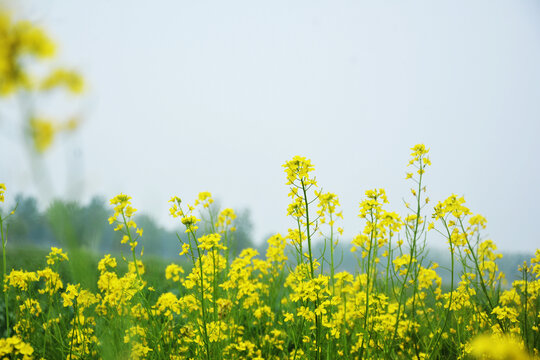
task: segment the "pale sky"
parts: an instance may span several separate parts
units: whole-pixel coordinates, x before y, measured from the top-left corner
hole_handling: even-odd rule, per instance
[[[404,179],[411,146],[425,142],[433,164],[425,178],[432,205],[452,194],[464,195],[471,210],[488,218],[486,237],[494,240],[502,250],[534,251],[540,244],[537,226],[540,198],[540,3],[536,1],[277,1],[46,1],[21,1],[17,13],[44,26],[59,45],[59,63],[72,65],[85,75],[88,90],[81,101],[63,100],[82,113],[85,123],[75,137],[57,142],[45,158],[54,182],[53,195],[87,200],[96,193],[109,199],[121,191],[130,195],[137,209],[147,212],[169,227],[168,200],[174,194],[191,203],[199,191],[209,191],[226,207],[251,209],[256,242],[275,232],[285,233],[294,223],[286,215],[288,189],[281,164],[295,155],[307,156],[314,164],[319,185],[339,196],[344,214],[345,239],[363,230],[357,207],[367,189],[385,187],[390,201],[387,209],[406,214],[401,198],[408,197],[410,184]],[[1,122],[0,171],[10,193],[36,193],[15,123]],[[14,102],[0,101],[7,113]],[[443,247],[439,238],[433,237],[430,244]],[[67,187],[66,171],[76,182]],[[59,109],[49,106],[49,113]]]

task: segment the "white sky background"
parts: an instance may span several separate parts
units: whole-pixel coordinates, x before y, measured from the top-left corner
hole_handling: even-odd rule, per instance
[[[35,1],[21,1],[20,14],[43,25],[58,43],[61,62],[82,70],[89,86],[83,104],[85,123],[74,139],[55,145],[46,160],[55,181],[55,196],[69,196],[65,181],[67,170],[84,183],[77,197],[85,201],[95,194],[110,198],[120,192],[130,194],[136,207],[153,215],[160,223],[170,225],[167,200],[174,194],[191,203],[199,191],[211,191],[224,207],[250,208],[257,242],[275,231],[284,234],[293,223],[286,215],[288,189],[281,165],[297,153],[312,159],[322,190],[334,192],[341,198],[346,239],[362,230],[357,208],[366,189],[385,187],[390,201],[388,209],[406,214],[401,198],[409,196],[410,183],[404,180],[411,145],[426,143],[433,164],[425,177],[432,206],[452,193],[465,196],[470,209],[488,218],[486,237],[495,240],[500,249],[530,251],[539,246],[538,223],[540,195],[540,3],[533,1],[183,1],[142,2],[124,1]],[[2,137],[0,167],[10,193],[36,193],[19,139]],[[1,132],[14,126],[2,123]],[[434,236],[431,243],[443,242]]]

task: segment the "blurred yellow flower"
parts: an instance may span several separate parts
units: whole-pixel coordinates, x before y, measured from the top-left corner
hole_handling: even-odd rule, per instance
[[[30,131],[31,135],[34,145],[35,149],[40,153],[42,153],[50,147],[54,139],[55,135],[57,131],[57,128],[53,122],[49,120],[38,118],[33,118],[30,122]]]
[[[520,341],[510,336],[492,335],[482,335],[475,338],[467,347],[466,352],[467,352],[477,359],[494,360],[527,360],[531,359],[523,349],[523,343]]]
[[[4,196],[6,189],[6,187],[4,183],[0,183],[0,202],[4,202],[5,198]]]
[[[51,72],[42,82],[40,88],[43,90],[49,90],[53,89],[57,87],[65,86],[69,91],[75,94],[79,94],[83,92],[84,88],[84,81],[82,76],[78,73],[72,70],[68,70],[59,68]]]

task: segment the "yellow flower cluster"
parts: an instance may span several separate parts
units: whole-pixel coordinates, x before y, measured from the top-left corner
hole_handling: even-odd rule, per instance
[[[408,165],[410,166],[415,165],[417,168],[417,174],[422,175],[425,173],[425,167],[430,166],[431,162],[427,154],[429,153],[429,149],[426,148],[424,144],[418,144],[411,148],[412,152],[411,153],[411,159]],[[406,178],[411,178],[413,177],[412,173],[408,173]]]
[[[221,229],[220,232],[225,233],[229,228],[231,232],[236,230],[237,229],[233,226],[231,227],[232,223],[236,218],[237,217],[233,209],[229,208],[225,208],[219,213],[217,222],[216,222],[215,226],[219,229]]]
[[[286,245],[286,239],[281,236],[280,234],[276,234],[268,239],[268,247],[266,253],[266,258],[269,262],[277,264],[275,265],[277,266],[272,269],[283,270],[279,267],[284,264],[288,257],[284,254]]]
[[[337,195],[329,192],[325,193],[315,191],[315,195],[319,200],[317,207],[318,208],[317,212],[319,220],[322,224],[327,223],[331,228],[332,233],[333,231],[333,227],[337,218],[343,219],[343,215],[342,211],[337,211],[338,207],[340,206],[339,199]],[[340,226],[336,229],[341,236],[343,234],[343,230]]]
[[[30,283],[35,282],[39,280],[39,276],[34,272],[30,272],[23,270],[12,270],[9,275],[7,275],[4,281],[4,291],[7,291],[9,285],[10,286],[16,288],[22,291],[27,291]]]
[[[29,56],[37,58],[48,58],[53,56],[55,51],[55,46],[51,39],[45,34],[43,30],[26,21],[21,21],[13,22],[10,16],[5,12],[0,14],[0,95],[8,95],[14,92],[19,88],[23,88],[27,89],[31,87],[31,81],[30,77],[23,69],[23,59]]]
[[[309,192],[316,197],[307,200],[308,185],[302,180],[308,179],[312,163],[300,157],[286,167],[287,176],[294,173],[293,198],[299,198],[302,212],[286,238],[277,233],[268,239],[265,257],[253,248],[244,249],[229,262],[228,251],[234,240],[228,231],[223,232],[234,220],[232,210],[214,211],[209,193],[204,193],[184,212],[177,197],[172,199],[171,214],[181,220],[188,231],[178,236],[186,262],[168,264],[162,274],[163,281],[147,286],[151,280],[142,258],[122,259],[127,271],[108,253],[97,264],[97,285],[88,287],[70,283],[65,286],[56,265],[69,258],[60,248],[52,248],[47,258],[48,267],[35,271],[13,270],[4,277],[4,290],[17,305],[12,315],[14,336],[0,340],[0,358],[59,358],[76,359],[99,358],[162,359],[321,359],[325,358],[376,359],[536,359],[539,354],[540,248],[531,260],[518,267],[522,277],[508,286],[498,265],[500,257],[492,240],[484,240],[480,233],[487,225],[486,219],[466,209],[464,199],[452,195],[425,215],[425,204],[420,201],[421,191],[415,191],[416,207],[407,206],[408,213],[402,216],[386,210],[388,201],[384,189],[368,190],[360,205],[360,217],[365,227],[352,241],[353,250],[361,250],[354,272],[338,271],[338,261],[334,261],[333,221],[340,214],[338,197],[333,193]],[[445,270],[429,260],[426,248],[427,227],[423,220],[429,216],[442,225],[439,232],[449,242],[451,267]],[[136,212],[127,195],[120,194],[111,200],[115,213],[109,220],[132,244],[131,229],[138,229],[132,218]],[[413,164],[426,164],[427,148],[416,145],[413,149]],[[311,245],[316,236],[324,242],[319,255]],[[441,273],[447,270],[450,281],[442,282]],[[329,229],[320,226],[323,216]],[[197,207],[206,213],[195,213]],[[197,224],[204,228],[197,233]],[[421,176],[417,179],[422,190]]]
[[[74,71],[60,68],[53,71],[42,81],[41,86],[41,90],[50,90],[61,86],[65,86],[69,91],[75,94],[81,94],[84,88],[84,83],[83,79],[80,74]]]
[[[200,203],[204,208],[208,208],[213,202],[212,196],[210,192],[200,192],[197,199],[195,200],[194,205],[194,206],[198,206]]]
[[[57,129],[55,125],[52,121],[44,119],[34,118],[30,122],[30,126],[32,137],[36,150],[41,153],[50,147],[53,142]]]
[[[181,200],[178,196],[174,196],[168,201],[172,203],[170,208],[170,212],[171,216],[175,217],[181,217],[181,222],[186,228],[186,233],[190,232],[195,233],[198,228],[197,223],[202,221],[192,214],[196,207],[188,205],[188,214],[184,213],[181,207]],[[209,193],[201,193],[198,200],[196,200],[196,204],[200,204],[202,202],[205,206],[209,206],[211,198],[209,198]]]
[[[227,248],[225,246],[221,244],[221,235],[217,233],[212,233],[214,234],[210,234],[202,236],[198,239],[199,243],[199,248],[203,250],[210,251],[215,249],[219,249],[224,250]]]
[[[8,13],[0,11],[0,96],[9,96],[17,93],[22,90],[33,96],[59,88],[66,88],[70,93],[79,94],[84,90],[84,82],[82,76],[77,71],[61,68],[54,68],[42,80],[31,73],[31,64],[36,61],[53,57],[55,53],[55,45],[48,35],[40,28],[28,21],[14,21]],[[27,117],[23,126],[24,132],[32,141],[34,149],[39,153],[45,152],[53,143],[57,133],[63,131],[72,131],[78,126],[79,120],[73,119],[63,122],[58,122],[39,116],[33,116],[40,112],[32,107],[33,102],[25,104],[30,108],[25,109],[31,116]]]
[[[117,263],[115,258],[111,257],[111,255],[107,254],[99,261],[98,265],[98,269],[101,273],[106,272],[109,268],[113,269],[117,267]]]
[[[184,274],[184,270],[182,267],[178,265],[173,263],[173,264],[168,265],[165,270],[165,275],[166,279],[171,279],[176,282],[180,281],[180,274]]]
[[[129,243],[132,252],[138,244],[138,240],[143,234],[143,229],[138,227],[134,220],[132,218],[137,210],[131,206],[131,197],[124,194],[120,194],[110,200],[110,204],[115,206],[113,215],[109,219],[109,224],[115,224],[116,226],[114,230],[122,233],[123,235],[121,242],[122,244]],[[129,230],[133,228],[134,234]]]
[[[29,125],[29,132],[35,148],[39,153],[43,153],[52,145],[57,134],[63,131],[72,131],[76,129],[78,125],[78,120],[74,118],[64,123],[59,124],[52,120],[43,118],[31,117]]]
[[[315,179],[309,177],[309,173],[314,170],[314,166],[312,165],[310,160],[300,156],[294,156],[292,160],[286,162],[283,166],[287,175],[287,181],[286,185],[292,185],[299,182],[305,184],[303,185],[308,186],[316,183]]]
[[[466,345],[466,353],[472,355],[475,359],[492,360],[527,360],[531,359],[525,350],[521,341],[520,340],[510,336],[492,335],[488,335],[484,334],[476,337],[473,341]]]
[[[28,360],[32,359],[32,355],[34,351],[33,347],[29,344],[23,341],[17,336],[12,336],[12,337],[0,339],[0,357],[5,358],[10,358],[11,355],[14,358],[19,358],[20,355],[23,360]]]
[[[53,265],[58,262],[67,261],[69,260],[67,254],[62,251],[62,249],[55,247],[51,247],[51,251],[47,257],[47,264],[49,265]]]

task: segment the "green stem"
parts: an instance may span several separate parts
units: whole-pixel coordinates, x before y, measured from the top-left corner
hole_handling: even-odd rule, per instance
[[[210,359],[210,353],[209,340],[207,328],[207,322],[206,324],[207,319],[206,308],[204,298],[204,275],[201,254],[195,235],[190,227],[189,230],[195,244],[197,252],[198,258],[200,277],[200,292],[201,306],[203,326],[204,339],[206,350],[206,355],[207,359]],[[194,257],[192,254],[192,261],[194,266],[196,266]]]
[[[458,218],[459,223],[462,230],[465,235],[465,239],[469,250],[473,258],[475,265],[476,270],[479,276],[481,288],[487,300],[489,307],[489,313],[491,314],[494,308],[493,304],[488,293],[483,275],[483,273],[479,267],[478,258],[475,253],[467,235],[467,233],[464,228],[463,223],[461,218]],[[497,316],[495,318],[504,334],[507,332],[505,328]]]
[[[313,262],[312,249],[310,229],[309,208],[309,202],[307,196],[307,190],[303,179],[301,179],[301,182],[304,199],[306,214],[306,228],[308,244],[308,251],[310,267],[311,277],[312,281],[314,278],[314,266]],[[316,331],[316,358],[320,360],[320,338],[321,326],[319,317],[316,313],[315,319]],[[319,304],[318,296],[315,304],[315,308],[318,308]]]
[[[298,264],[299,265],[303,263],[303,248],[302,243],[303,243],[301,227],[300,220],[300,218],[297,218],[297,223],[299,234],[299,249],[300,257],[298,261],[297,260]]]
[[[416,218],[412,241],[410,252],[410,257],[405,276],[402,285],[399,299],[398,308],[396,315],[396,322],[391,342],[391,346],[389,347],[388,352],[392,348],[395,342],[397,335],[400,320],[400,316],[402,305],[403,307],[405,289],[409,274],[411,270],[413,261],[416,253],[416,244],[418,232],[420,217],[421,206],[420,205],[420,196],[422,188],[421,186],[422,182],[422,171],[420,171],[418,183],[417,204]],[[419,169],[423,170],[422,162],[422,158],[420,156],[420,164]]]
[[[452,304],[453,297],[454,279],[454,249],[449,229],[445,220],[443,218],[443,223],[447,232],[448,237],[450,246],[451,258],[451,282],[449,300],[447,309],[445,315],[445,319],[442,328],[439,329],[438,334],[432,348],[435,348],[440,340],[441,336],[445,329],[448,321]],[[428,347],[428,354],[430,354],[430,359],[434,355],[434,351],[431,351],[431,342]]]
[[[335,296],[335,278],[334,257],[334,253],[333,226],[333,220],[332,213],[330,213],[330,223],[332,224],[330,230],[330,243],[331,257],[330,270],[332,289],[332,295]]]
[[[366,299],[364,315],[363,337],[362,344],[360,351],[360,358],[363,358],[364,347],[366,334],[370,334],[367,330],[367,324],[369,316],[369,309],[370,283],[372,268],[372,254],[374,245],[373,243],[374,237],[376,230],[377,220],[374,216],[372,208],[370,211],[370,218],[372,226],[370,234],[370,242],[368,254],[367,266],[367,270],[366,291],[365,289]],[[375,269],[372,270],[375,271]]]
[[[6,244],[2,218],[0,215],[0,229],[2,242],[3,262],[3,281],[5,281],[7,272],[6,257],[6,247],[5,249]],[[9,289],[7,286],[4,291],[5,310],[6,328],[7,338],[10,334],[9,313],[9,298],[8,293]]]
[[[312,253],[311,238],[310,230],[309,209],[309,204],[307,196],[307,190],[303,180],[302,178],[301,182],[304,199],[306,214],[306,229],[307,235],[306,233],[308,244],[308,249],[310,268],[311,276],[312,280],[314,277],[314,269]]]
[[[523,279],[525,283],[525,292],[524,313],[524,326],[525,344],[527,351],[530,351],[529,341],[528,330],[528,308],[527,310],[528,302],[528,275],[527,273],[528,269],[526,264],[524,264],[522,271],[523,275]]]
[[[74,359],[72,358],[73,344],[73,339],[75,336],[75,334],[76,328],[78,332],[78,312],[77,301],[75,298],[74,308],[75,316],[73,320],[74,324],[73,323],[72,334],[70,341],[70,348],[69,352],[68,359]]]

